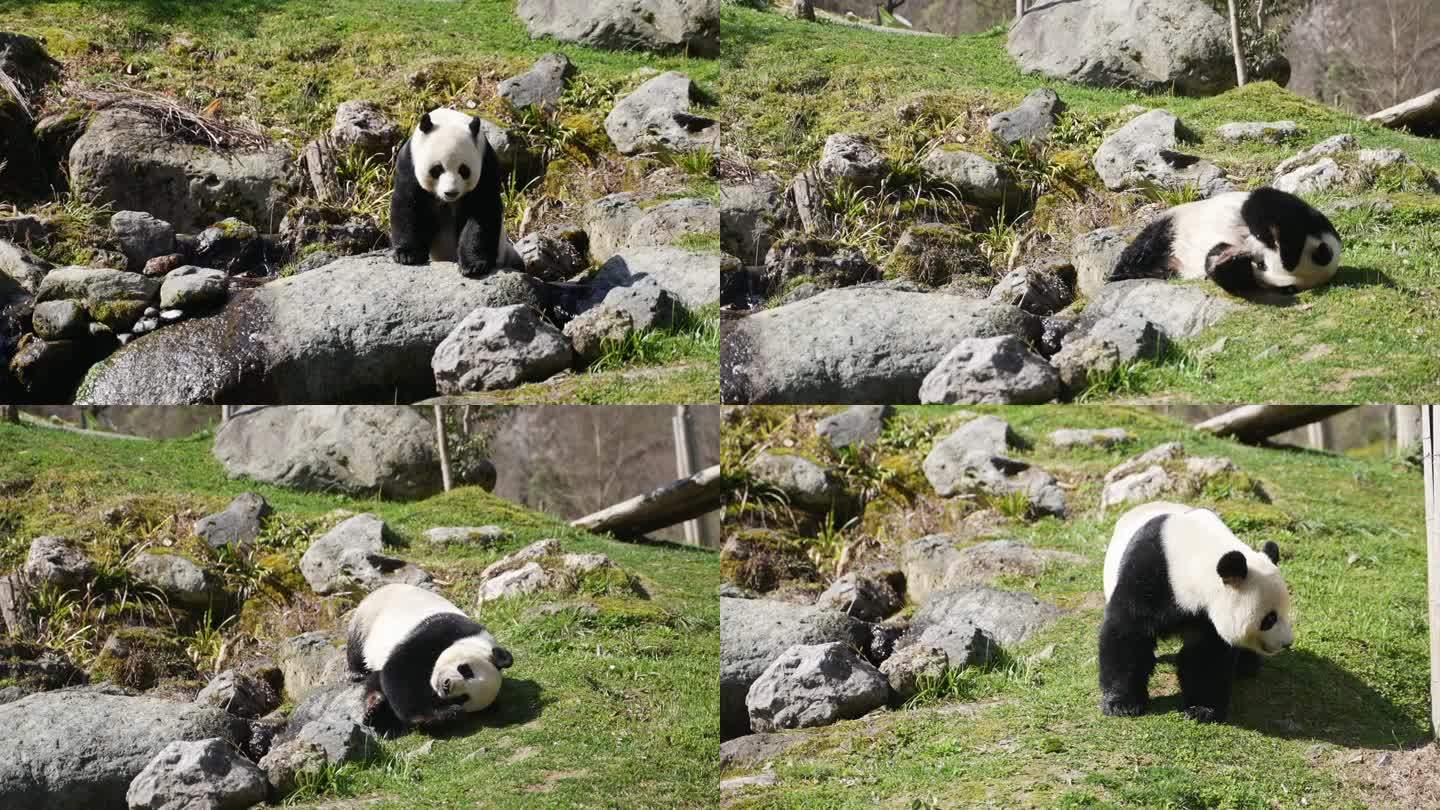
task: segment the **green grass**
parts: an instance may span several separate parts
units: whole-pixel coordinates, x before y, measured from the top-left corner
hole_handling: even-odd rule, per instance
[[[375,512],[411,544],[397,553],[435,573],[449,599],[472,609],[479,570],[503,554],[542,537],[558,537],[567,550],[605,553],[644,582],[653,598],[606,594],[591,597],[602,608],[596,617],[569,611],[540,617],[528,609],[557,597],[541,595],[489,604],[478,615],[516,656],[496,708],[462,735],[436,738],[424,753],[427,738],[415,734],[387,743],[377,760],[332,769],[301,793],[302,800],[357,796],[379,800],[372,806],[458,808],[514,803],[543,807],[712,807],[718,726],[718,616],[715,554],[677,546],[628,544],[571,529],[562,522],[468,487],[411,503],[303,492],[228,478],[210,452],[209,434],[173,441],[118,441],[31,427],[0,426],[0,568],[21,560],[32,537],[45,533],[69,534],[93,548],[119,534],[124,543],[187,546],[189,520],[222,507],[239,491],[259,491],[275,508],[264,547],[277,553],[298,555],[332,509]],[[431,526],[499,524],[510,536],[499,548],[429,547],[420,534]],[[305,622],[295,632],[336,626],[339,614],[327,617],[313,596],[294,601],[282,616],[277,606],[265,608],[270,622]],[[217,646],[212,631],[181,639],[204,657]],[[106,522],[105,512],[123,504],[129,511],[119,528]],[[231,654],[258,642],[231,635]],[[261,651],[279,638],[260,637]]]
[[[1194,432],[1179,422],[1140,408],[1098,405],[969,409],[1005,417],[1028,448],[1011,453],[1055,474],[1066,489],[1070,519],[1007,520],[994,536],[1082,554],[1085,564],[1053,563],[1036,576],[1005,576],[997,587],[1031,592],[1067,611],[1062,620],[1013,649],[996,665],[931,684],[910,707],[807,732],[806,741],[775,760],[776,786],[738,793],[734,805],[747,808],[1024,806],[1149,807],[1364,807],[1371,799],[1339,766],[1360,749],[1398,749],[1429,739],[1424,518],[1421,477],[1415,466],[1367,452],[1351,456],[1251,447]],[[1273,538],[1280,546],[1297,617],[1295,648],[1268,661],[1257,679],[1238,682],[1229,724],[1200,726],[1180,715],[1173,665],[1161,662],[1151,683],[1152,709],[1139,719],[1105,718],[1098,710],[1096,640],[1102,612],[1102,562],[1117,509],[1104,516],[1097,509],[1103,473],[1123,460],[1165,441],[1182,441],[1190,456],[1226,456],[1266,488],[1273,505],[1216,491],[1187,501],[1216,508],[1241,538],[1255,546]],[[850,539],[871,538],[888,550],[930,531],[960,531],[967,509],[955,499],[941,503],[917,471],[934,440],[962,421],[951,407],[900,408],[869,463],[899,473],[878,495]],[[823,459],[812,425],[831,408],[750,408],[733,436],[728,428],[722,455],[728,477],[743,477],[735,468],[750,448],[764,441]],[[1054,429],[1118,427],[1136,437],[1117,448],[1060,450],[1045,439]],[[1179,648],[1174,640],[1161,646],[1162,655]],[[847,475],[852,490],[864,483]]]
[[[722,9],[724,74],[714,83],[719,106],[743,155],[787,179],[816,160],[829,133],[854,132],[869,136],[890,159],[902,187],[847,207],[860,213],[844,221],[844,236],[880,265],[916,211],[939,210],[944,221],[966,226],[967,214],[915,178],[917,156],[934,145],[953,143],[1002,161],[1021,178],[1050,189],[1033,216],[995,225],[972,223],[989,244],[992,264],[1001,265],[1021,232],[1038,231],[1028,248],[1042,247],[1045,235],[1063,252],[1072,237],[1091,228],[1125,223],[1136,206],[1154,199],[1171,205],[1187,198],[1186,192],[1112,194],[1097,188],[1088,160],[1105,135],[1127,122],[1121,108],[1134,104],[1173,111],[1200,139],[1182,148],[1223,166],[1242,189],[1268,182],[1278,162],[1331,135],[1350,132],[1364,148],[1400,148],[1431,172],[1440,169],[1440,142],[1395,132],[1263,82],[1206,99],[1096,88],[1022,75],[1005,50],[1005,31],[953,38],[896,36],[826,22],[804,23],[779,13],[726,4]],[[1359,402],[1404,401],[1440,397],[1440,356],[1429,349],[1440,336],[1440,208],[1433,195],[1405,192],[1389,178],[1360,196],[1393,202],[1394,212],[1338,211],[1333,203],[1354,193],[1318,196],[1311,201],[1331,216],[1346,244],[1342,269],[1334,285],[1301,295],[1293,308],[1244,303],[1240,312],[1183,346],[1191,354],[1225,336],[1232,338],[1223,352],[1173,370],[1161,364],[1118,395],[1206,402],[1324,401]],[[1013,107],[1027,92],[1041,86],[1053,87],[1069,108],[1046,148],[1036,155],[991,144],[984,125],[989,114]],[[1288,144],[1225,144],[1213,131],[1227,121],[1296,120],[1306,133]],[[1320,344],[1328,348],[1323,358],[1306,355]]]

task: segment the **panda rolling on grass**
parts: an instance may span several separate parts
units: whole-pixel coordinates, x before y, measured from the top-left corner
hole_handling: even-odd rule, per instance
[[[511,654],[483,627],[443,597],[413,585],[391,584],[372,592],[359,604],[348,625],[347,660],[352,680],[365,680],[365,722],[384,735],[393,736],[414,727],[427,728],[446,724],[469,712],[480,711],[494,702],[502,683],[501,671],[514,663]]]
[[[1273,290],[1291,294],[1330,282],[1340,265],[1341,242],[1337,232],[1326,216],[1295,195],[1268,187],[1249,192],[1233,192],[1174,207],[1149,224],[1123,252],[1108,280],[1148,278],[1210,279],[1231,294],[1243,297]]]
[[[441,108],[425,114],[399,154],[394,181],[391,209],[392,244],[396,261],[406,265],[422,265],[432,261],[456,261],[463,276],[477,279],[499,268],[523,269],[523,261],[504,233],[503,170],[482,129],[481,121],[457,110]]]
[[[1227,718],[1234,676],[1256,674],[1261,659],[1291,646],[1293,638],[1288,589],[1278,568],[1279,550],[1274,542],[1265,542],[1263,555],[1242,543],[1212,511],[1156,501],[1131,510],[1119,518],[1104,561],[1104,584],[1107,602],[1098,646],[1103,713],[1114,716],[1134,716],[1145,712],[1157,638],[1180,635],[1184,640],[1177,662],[1184,714],[1200,722],[1222,722]]]

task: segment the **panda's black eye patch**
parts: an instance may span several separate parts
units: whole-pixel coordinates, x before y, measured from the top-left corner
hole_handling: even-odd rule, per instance
[[[469,166],[465,164],[462,164],[459,169],[458,172],[462,178],[467,179],[471,176],[471,170]]]
[[[474,674],[473,669],[467,664],[461,664],[458,668],[458,672],[465,680],[474,679]]]
[[[1323,266],[1329,264],[1333,258],[1333,253],[1330,247],[1326,244],[1322,244],[1313,251],[1312,256],[1315,263]]]
[[[1260,631],[1267,631],[1273,627],[1279,619],[1276,612],[1272,610],[1264,617],[1260,625]]]
[[[431,167],[429,174],[432,179],[439,179],[444,172],[444,169],[442,165],[437,163]]]

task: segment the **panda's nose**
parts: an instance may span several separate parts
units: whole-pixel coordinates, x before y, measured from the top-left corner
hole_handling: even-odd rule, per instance
[[[1285,649],[1290,649],[1292,646],[1293,642],[1286,642],[1281,646]]]
[[[456,199],[460,196],[458,190],[448,190],[441,193],[448,200],[452,201]]]

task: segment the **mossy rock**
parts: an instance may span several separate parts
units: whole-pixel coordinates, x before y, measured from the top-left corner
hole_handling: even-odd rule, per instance
[[[760,592],[769,592],[789,581],[813,582],[818,580],[819,574],[813,562],[805,555],[803,543],[780,532],[764,529],[742,529],[730,537],[722,550],[720,564],[722,577],[731,583]]]
[[[903,278],[932,288],[945,285],[957,276],[966,275],[992,280],[994,272],[988,262],[980,253],[972,237],[952,226],[936,224],[914,225],[903,234],[885,265],[884,271],[886,278]]]
[[[151,689],[162,681],[178,679],[191,680],[198,678],[198,673],[178,640],[158,629],[133,627],[114,631],[91,666],[90,677],[96,681],[110,681],[123,686],[142,690]]]
[[[122,300],[118,301],[86,302],[86,310],[92,320],[103,324],[116,333],[128,332],[143,315],[145,310],[151,306],[150,302]]]
[[[582,112],[565,116],[560,122],[560,126],[571,133],[571,145],[595,154],[603,153],[611,148],[611,142],[604,128],[602,120],[595,114]]]

